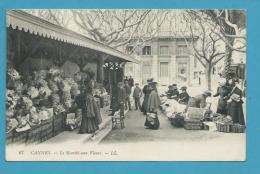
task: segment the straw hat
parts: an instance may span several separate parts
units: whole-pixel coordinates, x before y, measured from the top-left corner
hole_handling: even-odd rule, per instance
[[[179,89],[182,90],[187,90],[187,87],[185,86],[183,86]]]

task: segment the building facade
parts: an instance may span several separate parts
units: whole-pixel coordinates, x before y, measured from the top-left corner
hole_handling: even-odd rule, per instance
[[[169,85],[174,83],[186,85],[194,85],[199,83],[199,76],[201,69],[200,65],[194,57],[192,46],[192,37],[171,37],[164,36],[162,37],[155,37],[149,41],[145,42],[142,47],[135,50],[133,54],[140,62],[140,64],[127,63],[125,66],[125,76],[133,76],[136,81],[142,84],[144,84],[148,78],[152,78],[156,81],[161,85]],[[129,51],[133,48],[130,46],[128,46],[125,51]]]

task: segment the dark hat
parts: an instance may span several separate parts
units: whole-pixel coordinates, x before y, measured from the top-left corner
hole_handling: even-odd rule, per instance
[[[183,86],[179,89],[182,90],[187,90],[187,87],[185,86]]]
[[[172,84],[172,86],[177,86],[177,84]]]
[[[139,83],[135,83],[135,85],[139,85]]]
[[[146,80],[148,81],[146,82],[151,82],[155,79],[152,78],[150,78]]]

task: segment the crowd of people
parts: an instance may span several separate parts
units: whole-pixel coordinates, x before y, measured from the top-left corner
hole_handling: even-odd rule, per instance
[[[216,113],[224,115],[230,115],[234,123],[238,123],[245,126],[245,121],[242,107],[243,101],[242,99],[243,93],[240,87],[238,79],[231,79],[227,81],[226,79],[220,79],[218,87],[216,93],[212,96],[212,92],[207,90],[196,96],[192,96],[188,94],[186,86],[182,86],[179,91],[177,84],[173,84],[169,86],[167,91],[165,94],[168,99],[176,100],[179,104],[186,105],[186,108],[190,107],[203,108],[209,108],[210,103],[207,103],[207,98],[212,97],[219,97],[218,102]],[[124,82],[119,82],[116,89],[116,95],[114,97],[113,103],[112,116],[118,109],[123,117],[125,108],[126,109],[132,110],[130,99],[132,96],[134,101],[136,111],[139,110],[146,116],[145,127],[152,129],[159,129],[160,123],[158,117],[158,113],[160,109],[161,102],[160,97],[157,90],[157,82],[154,82],[152,78],[148,79],[146,84],[144,86],[142,90],[137,82],[134,86],[134,81],[132,77],[128,78],[124,78]],[[141,105],[141,97],[143,101]]]

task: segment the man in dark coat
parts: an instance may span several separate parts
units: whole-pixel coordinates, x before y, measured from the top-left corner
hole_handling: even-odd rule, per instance
[[[179,95],[178,103],[179,102],[181,104],[187,105],[190,97],[188,93],[187,92],[187,88],[188,87],[185,86],[181,87],[181,91],[182,91]]]
[[[130,76],[129,80],[128,80],[130,88],[131,88],[131,90],[134,85],[134,78],[133,80],[132,76]]]
[[[136,87],[135,87],[133,92],[133,96],[135,103],[136,110],[138,110],[138,107],[141,111],[140,99],[142,95],[142,90],[140,88],[138,83],[135,84]]]
[[[188,103],[188,107],[204,108],[207,106],[206,100],[208,96],[209,97],[211,96],[211,92],[210,91],[206,91],[201,94],[194,97],[192,97],[190,98]]]
[[[125,81],[125,85],[124,86],[126,94],[125,103],[125,109],[129,108],[127,109],[131,110],[131,106],[130,99],[131,89],[129,85],[128,81]]]
[[[147,105],[149,96],[151,92],[151,89],[150,84],[153,80],[152,78],[147,80],[147,84],[144,86],[143,91],[144,97],[142,105],[142,111],[146,116],[147,110]]]

